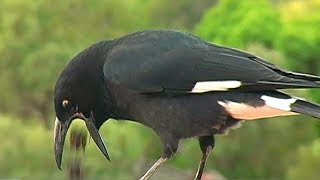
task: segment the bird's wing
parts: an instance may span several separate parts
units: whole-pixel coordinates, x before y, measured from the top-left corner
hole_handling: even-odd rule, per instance
[[[171,49],[162,50],[161,48],[158,49],[151,44],[150,46],[142,45],[114,47],[110,52],[104,66],[104,75],[107,80],[113,83],[144,93],[163,92],[199,93],[213,91],[238,90],[251,91],[296,88],[303,88],[320,87],[316,81],[320,81],[320,77],[281,70],[274,65],[260,58],[248,53],[234,49],[227,48],[210,44],[206,46],[193,46],[175,47]]]

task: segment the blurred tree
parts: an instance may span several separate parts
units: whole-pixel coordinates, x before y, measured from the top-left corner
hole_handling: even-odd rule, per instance
[[[66,179],[67,170],[67,166],[71,159],[69,143],[69,136],[66,140],[62,165],[63,171],[59,171],[55,163],[52,142],[53,136],[52,132],[46,129],[38,123],[34,121],[25,121],[0,115],[0,138],[6,140],[1,142],[0,155],[0,174],[1,178],[40,179]],[[143,154],[144,149],[148,140],[145,135],[151,136],[153,132],[149,130],[136,131],[140,125],[133,123],[125,123],[109,121],[107,126],[102,127],[101,134],[107,136],[106,140],[113,161],[111,164],[106,160],[92,141],[88,143],[83,161],[87,179],[137,179],[144,170],[145,166],[139,160]]]
[[[288,162],[287,167],[288,165],[287,179],[290,180],[296,180],[307,179],[314,180],[319,178],[320,174],[319,170],[320,168],[320,140],[316,140],[311,144],[303,146],[296,151],[292,156]]]
[[[127,5],[133,2],[129,0],[117,1],[67,1],[47,1],[41,0],[30,3],[26,1],[17,1],[5,0],[0,2],[0,23],[0,41],[0,54],[2,58],[0,65],[1,72],[0,83],[5,85],[0,87],[0,99],[3,100],[0,106],[1,111],[20,115],[21,116],[36,116],[43,120],[48,120],[48,117],[52,115],[52,93],[55,80],[65,64],[78,52],[89,45],[102,39],[111,38],[143,27],[138,19],[140,15],[133,9],[129,9]]]
[[[211,8],[205,15],[197,26],[196,31],[200,36],[212,42],[241,48],[245,48],[250,43],[261,43],[267,47],[272,47],[274,38],[277,34],[280,24],[279,19],[279,15],[275,8],[274,9],[268,0],[250,1],[244,1],[224,0],[219,2],[216,6]]]
[[[104,39],[113,38],[130,32],[153,27],[161,27],[166,20],[168,27],[178,27],[182,29],[189,28],[195,24],[207,7],[212,4],[212,0],[198,1],[183,1],[173,4],[169,1],[130,0],[114,1],[110,0],[104,1],[87,1],[83,0],[77,1],[50,1],[40,0],[30,3],[26,1],[10,0],[4,0],[0,2],[0,43],[0,55],[3,57],[0,63],[0,83],[6,85],[0,87],[0,98],[2,102],[0,105],[0,111],[4,113],[9,113],[24,117],[27,116],[36,116],[47,124],[49,117],[52,117],[52,93],[55,81],[58,75],[67,62],[78,52],[93,43]]]
[[[280,29],[280,34],[276,41],[277,47],[288,59],[287,64],[291,69],[302,72],[306,72],[318,75],[320,75],[320,59],[319,61],[320,53],[320,25],[320,16],[319,12],[320,6],[320,0],[310,0],[306,1],[298,0],[292,0],[282,5],[280,9],[281,15],[281,21],[283,25],[283,29]],[[320,102],[320,94],[319,90],[310,91],[312,92],[309,94]]]
[[[202,16],[207,10],[208,8],[213,7],[217,0],[206,0],[196,1],[192,0],[176,1],[173,4],[172,0],[149,0],[146,4],[144,10],[145,17],[147,22],[153,27],[164,28],[176,29],[185,30],[192,30],[199,21]]]

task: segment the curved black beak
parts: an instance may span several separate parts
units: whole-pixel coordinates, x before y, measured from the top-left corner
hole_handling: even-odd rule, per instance
[[[66,135],[72,120],[78,118],[84,120],[87,128],[92,138],[100,150],[106,158],[110,161],[110,157],[105,144],[98,131],[94,123],[95,121],[94,117],[92,111],[89,118],[87,118],[81,113],[77,113],[64,122],[61,122],[57,117],[55,121],[54,136],[54,150],[56,163],[59,169],[61,170],[61,165],[63,150]]]

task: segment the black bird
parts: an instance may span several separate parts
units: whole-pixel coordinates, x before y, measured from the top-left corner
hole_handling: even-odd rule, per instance
[[[163,146],[163,152],[160,159],[155,163],[141,179],[149,179],[160,165],[175,154],[180,140],[184,138],[196,137],[199,141],[202,156],[195,179],[201,179],[207,158],[214,146],[214,135],[223,133],[227,130],[236,126],[243,120],[249,120],[268,117],[301,114],[308,115],[320,119],[320,106],[278,91],[279,89],[300,88],[320,88],[320,77],[312,75],[296,73],[280,69],[274,65],[252,54],[238,50],[220,46],[209,43],[192,34],[168,30],[149,30],[133,33],[116,39],[103,41],[92,45],[75,56],[62,72],[57,80],[54,93],[54,101],[56,116],[54,142],[55,157],[57,165],[61,170],[61,161],[64,142],[68,128],[73,119],[80,118],[84,120],[91,136],[105,157],[110,160],[106,147],[98,132],[102,124],[109,118],[135,121],[151,128],[159,135]]]

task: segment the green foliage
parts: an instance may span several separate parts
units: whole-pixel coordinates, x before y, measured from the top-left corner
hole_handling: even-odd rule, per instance
[[[263,120],[256,122],[246,122],[243,127],[235,132],[231,131],[229,136],[219,138],[217,144],[216,152],[212,154],[216,155],[210,163],[210,164],[231,179],[241,178],[258,179],[265,179],[282,178],[285,174],[287,167],[286,160],[292,152],[295,149],[300,145],[311,141],[317,136],[314,127],[314,122],[300,119],[303,117],[291,117],[290,119],[278,118],[267,120]],[[240,156],[237,155],[239,152]]]
[[[172,0],[152,0],[147,2],[144,9],[144,13],[147,14],[146,21],[150,24],[154,25],[159,28],[179,29],[183,29],[192,30],[194,26],[194,24],[198,23],[204,12],[214,4],[217,0],[205,0],[197,1],[191,0],[175,1],[173,4]]]
[[[53,153],[53,149],[51,143],[49,146],[49,142],[52,142],[52,137],[49,132],[42,127],[35,123],[27,125],[24,124],[19,120],[1,116],[0,119],[0,129],[1,133],[0,135],[2,140],[1,144],[0,153],[0,158],[1,162],[0,171],[1,178],[7,177],[8,178],[18,178],[41,179],[38,177],[46,177],[47,173],[52,177],[57,177],[60,173],[56,169],[54,163],[53,155],[49,156],[50,153]]]
[[[320,74],[320,59],[319,61],[320,53],[320,25],[320,16],[319,11],[320,5],[320,1],[316,0],[303,1],[299,1],[295,0],[283,5],[280,10],[281,14],[283,27],[280,32],[280,35],[276,42],[277,44],[277,48],[282,52],[288,57],[287,65],[293,69],[302,72],[307,72],[313,74]],[[320,102],[320,94],[318,90],[314,90],[309,94]]]
[[[28,122],[23,122],[17,119],[0,116],[0,137],[2,140],[0,151],[0,160],[2,163],[0,166],[0,178],[8,177],[9,178],[32,179],[60,179],[65,176],[68,170],[68,162],[70,158],[69,137],[66,138],[63,160],[63,171],[58,170],[55,163],[53,151],[53,135],[51,131],[36,123]],[[91,139],[87,147],[83,161],[85,168],[85,172],[88,179],[127,179],[133,176],[139,177],[142,167],[135,164],[144,154],[150,145],[154,146],[157,141],[151,142],[151,138],[144,138],[145,136],[156,137],[151,131],[145,128],[143,130],[140,125],[133,123],[124,123],[112,121],[107,123],[101,130],[101,134],[104,136],[110,152],[112,163],[110,163],[105,159]],[[142,130],[137,131],[138,127]]]
[[[12,111],[17,114],[24,115],[36,115],[42,119],[47,119],[52,111],[51,103],[54,84],[57,77],[64,65],[78,52],[93,43],[105,39],[120,35],[142,26],[138,23],[122,23],[125,22],[138,22],[139,13],[135,16],[130,14],[136,14],[135,9],[130,10],[126,6],[129,1],[55,1],[53,7],[51,2],[42,0],[31,3],[26,3],[26,1],[1,1],[0,5],[3,9],[1,13],[0,39],[4,42],[8,42],[4,46],[1,42],[0,54],[4,57],[1,61],[0,68],[6,70],[3,72],[4,76],[0,78],[2,84],[8,84],[8,87],[1,87],[0,92],[0,98],[8,99],[8,103],[1,103],[1,111]],[[14,103],[10,103],[6,92],[16,94],[20,95],[14,99]],[[113,9],[126,12],[121,16],[117,16],[117,12]],[[16,106],[16,104],[22,104],[22,106]]]
[[[5,0],[0,2],[0,43],[0,54],[2,58],[0,62],[1,75],[0,78],[0,83],[7,86],[0,86],[0,98],[2,102],[0,105],[0,112],[8,112],[20,116],[36,117],[48,123],[48,117],[52,117],[52,97],[54,84],[57,77],[67,62],[81,50],[87,47],[91,44],[104,39],[110,39],[130,32],[148,28],[161,27],[167,19],[173,21],[167,24],[168,28],[178,27],[191,26],[200,18],[202,13],[209,5],[211,1],[207,0],[202,2],[196,1],[188,1],[187,5],[183,0],[175,6],[170,6],[171,1],[164,2],[160,1],[125,0],[119,1],[108,0],[106,1],[87,1],[83,0],[77,1],[51,1],[39,0],[29,4],[28,1],[17,1]],[[185,18],[190,9],[192,9],[192,19]],[[168,14],[169,16],[163,17],[159,14]],[[179,17],[176,21],[171,16]],[[167,5],[173,8],[166,10]],[[199,7],[194,10],[193,7]],[[182,22],[183,19],[187,20]]]
[[[217,6],[212,7],[205,15],[196,28],[196,32],[202,37],[212,42],[241,48],[245,48],[250,43],[261,43],[267,47],[271,47],[275,36],[277,36],[278,28],[280,24],[278,12],[272,6],[270,2],[266,0],[252,1],[244,1],[224,0],[218,2]]]
[[[290,160],[288,164],[287,179],[289,180],[314,179],[318,179],[319,177],[320,161],[320,140],[315,140],[313,143],[300,147]]]

